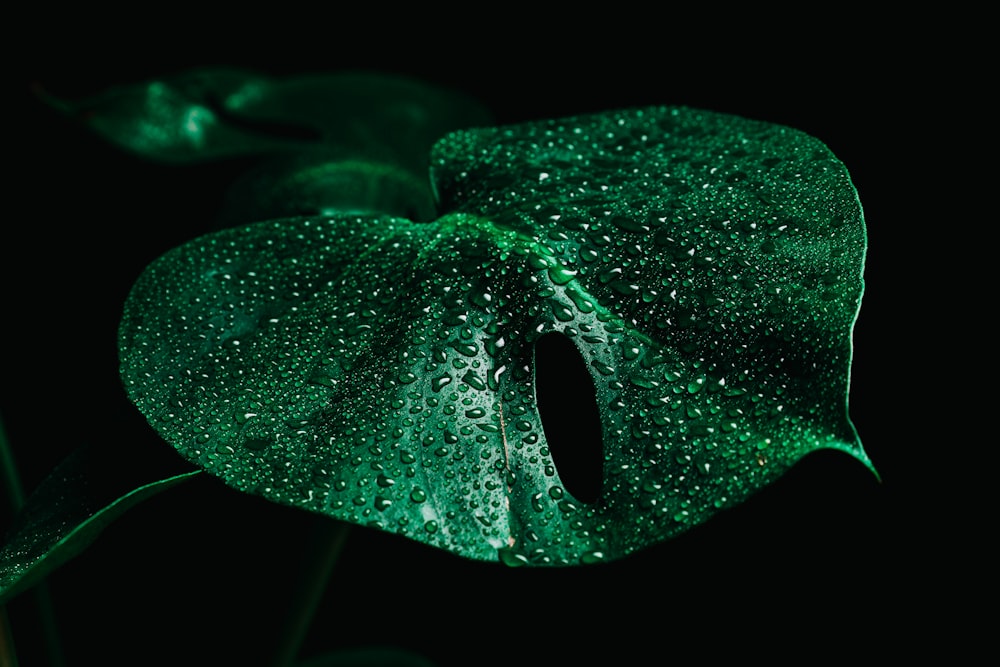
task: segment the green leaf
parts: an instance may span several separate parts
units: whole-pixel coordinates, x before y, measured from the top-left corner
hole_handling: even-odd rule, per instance
[[[95,132],[122,149],[151,160],[177,165],[236,158],[254,158],[256,167],[234,187],[222,216],[225,224],[328,211],[381,211],[425,220],[434,214],[426,171],[427,154],[435,140],[450,130],[491,123],[491,115],[477,102],[461,94],[404,77],[366,72],[303,75],[291,78],[274,78],[236,69],[201,69],[145,83],[121,86],[83,101],[69,102],[49,98],[51,103],[85,122]]]
[[[243,492],[399,534],[467,557],[519,565],[564,565],[612,560],[674,536],[754,494],[811,451],[832,447],[870,465],[847,415],[852,327],[860,305],[866,239],[860,204],[845,167],[817,140],[790,128],[687,108],[657,107],[453,133],[435,145],[430,161],[441,217],[425,224],[381,214],[273,220],[200,238],[161,257],[139,278],[128,300],[120,332],[122,375],[131,398],[159,432],[187,458]],[[603,446],[602,487],[593,502],[582,502],[568,490],[548,442],[565,425],[547,420],[537,403],[535,346],[543,336],[565,336],[592,380]]]
[[[137,504],[200,473],[199,469],[158,479],[137,481],[134,475],[120,476],[121,466],[113,466],[107,459],[106,452],[90,447],[82,447],[72,454],[53,471],[30,497],[10,529],[0,554],[0,606],[42,580],[50,573],[87,548],[107,526]],[[107,470],[117,471],[114,476],[108,476]]]

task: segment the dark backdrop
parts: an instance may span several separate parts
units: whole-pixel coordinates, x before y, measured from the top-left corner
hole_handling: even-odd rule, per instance
[[[552,38],[531,22],[483,35],[473,28],[487,20],[480,15],[448,30],[449,38],[381,36],[368,25],[337,25],[326,37],[298,40],[280,29],[244,39],[234,26],[228,42],[193,38],[182,32],[148,42],[142,30],[130,39],[79,34],[53,54],[37,44],[22,54],[22,75],[15,83],[24,120],[7,127],[16,158],[2,245],[4,290],[2,414],[29,489],[74,447],[86,441],[122,450],[121,466],[162,446],[119,389],[115,348],[117,318],[131,282],[152,258],[199,232],[202,203],[216,194],[159,166],[137,165],[28,95],[31,84],[68,98],[201,65],[238,65],[276,75],[357,67],[409,74],[464,91],[488,104],[502,123],[646,104],[684,104],[786,124],[818,136],[848,166],[864,205],[870,238],[865,299],[856,332],[850,415],[884,481],[878,484],[860,464],[836,452],[811,455],[774,486],[682,537],[605,567],[552,571],[511,570],[474,563],[394,537],[356,528],[348,544],[309,642],[309,650],[382,642],[414,649],[442,664],[563,664],[559,658],[665,663],[679,655],[777,657],[808,665],[818,655],[889,657],[961,644],[943,628],[942,602],[963,586],[933,555],[953,530],[935,500],[926,455],[941,428],[911,366],[914,328],[908,308],[923,287],[898,273],[907,256],[900,244],[914,218],[900,214],[909,189],[900,184],[901,150],[927,91],[922,72],[933,55],[912,44],[878,48],[856,32],[813,33],[816,23],[723,46],[726,39],[698,22],[686,30],[637,15],[624,26],[595,25]],[[52,578],[52,590],[71,665],[105,653],[105,664],[191,664],[255,664],[267,633],[278,624],[312,518],[200,479],[137,507]],[[17,602],[10,613],[26,653],[35,648]]]

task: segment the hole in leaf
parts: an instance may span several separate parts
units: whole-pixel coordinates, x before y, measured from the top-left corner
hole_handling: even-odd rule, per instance
[[[581,353],[569,338],[559,333],[548,333],[536,340],[534,352],[536,400],[546,439],[554,462],[566,491],[582,502],[595,502],[600,495],[603,469],[603,452],[602,431],[594,384]]]

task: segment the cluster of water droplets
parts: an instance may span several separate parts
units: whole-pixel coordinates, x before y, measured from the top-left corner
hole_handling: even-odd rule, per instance
[[[860,300],[864,233],[858,200],[843,165],[817,140],[787,128],[694,110],[659,108],[536,123],[499,130],[461,132],[437,146],[434,171],[443,204],[492,219],[500,226],[533,235],[537,256],[547,258],[552,283],[564,282],[567,312],[579,312],[582,301],[606,315],[601,336],[576,336],[597,388],[604,429],[605,479],[600,503],[584,510],[607,551],[617,553],[671,535],[744,498],[810,451],[827,446],[846,450],[866,461],[846,416],[845,399],[851,328]]]
[[[560,565],[619,557],[687,529],[761,487],[810,450],[834,446],[863,457],[846,417],[845,398],[850,328],[858,306],[863,237],[859,208],[843,167],[816,141],[785,128],[683,109],[648,109],[449,135],[431,157],[442,218],[425,224],[380,216],[273,221],[205,237],[164,257],[142,276],[130,299],[122,330],[123,372],[130,395],[164,435],[189,457],[238,488],[359,524],[379,527],[468,556],[517,564]],[[565,490],[547,441],[535,394],[533,343],[552,332],[572,340],[593,379],[602,429],[604,482],[598,500],[583,504]]]

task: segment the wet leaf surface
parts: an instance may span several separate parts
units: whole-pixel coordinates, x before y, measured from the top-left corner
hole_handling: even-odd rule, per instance
[[[656,107],[453,133],[434,146],[430,165],[440,217],[425,223],[388,215],[336,215],[273,220],[204,236],[164,255],[141,276],[127,303],[120,341],[123,377],[131,397],[161,435],[193,462],[240,490],[361,525],[377,527],[472,558],[516,564],[561,565],[612,560],[677,535],[771,483],[804,455],[827,447],[849,453],[870,466],[846,413],[852,327],[861,301],[865,233],[859,201],[844,166],[818,141],[789,128],[685,108]],[[545,335],[566,337],[593,381],[602,452],[600,490],[590,503],[569,492],[547,441],[563,425],[547,419],[536,403],[536,343]]]

